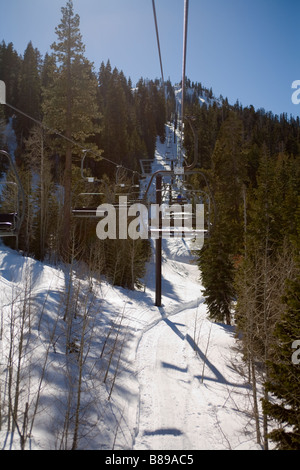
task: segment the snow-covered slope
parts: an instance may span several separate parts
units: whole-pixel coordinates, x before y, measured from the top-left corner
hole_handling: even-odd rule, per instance
[[[136,355],[137,377],[140,391],[136,437],[134,441],[134,449],[246,449],[255,448],[252,424],[248,422],[251,406],[247,384],[234,368],[240,364],[240,356],[232,350],[235,343],[233,328],[211,323],[207,318],[206,309],[199,284],[197,267],[183,260],[178,256],[176,262],[170,258],[165,259],[163,267],[164,283],[163,289],[164,293],[163,308],[159,309],[160,316],[145,327],[138,344]],[[165,247],[169,250],[175,250],[174,245]]]
[[[7,392],[10,370],[14,370],[14,389],[19,360],[21,367],[19,392],[18,418],[19,428],[25,421],[27,432],[26,448],[37,449],[72,448],[80,374],[81,406],[79,414],[78,448],[109,450],[158,450],[162,449],[189,450],[257,449],[250,391],[245,379],[237,372],[243,362],[236,348],[236,340],[233,327],[209,322],[199,279],[199,271],[194,259],[181,239],[163,240],[162,291],[162,308],[155,307],[155,256],[149,261],[143,288],[134,292],[112,286],[104,280],[94,279],[82,265],[75,265],[72,272],[73,286],[70,292],[70,266],[56,267],[27,258],[4,246],[0,246],[0,294],[1,316],[0,357],[2,417],[8,407],[9,398]],[[20,448],[19,431],[4,420],[0,431],[0,449]],[[164,159],[168,143],[162,144],[158,141],[154,167],[159,168],[168,164]],[[22,356],[18,357],[20,334],[23,324],[26,328],[22,346]],[[80,345],[84,350],[82,368],[80,368]],[[12,369],[10,354],[12,348],[14,353]]]
[[[197,93],[195,89],[187,86],[186,91],[186,97],[189,101],[190,100],[194,98],[198,101],[200,105],[206,105],[207,107],[211,106],[215,103],[217,106],[221,106],[221,98],[217,98],[212,95],[212,93],[210,97],[208,90],[202,90],[202,92],[201,93]],[[182,96],[182,89],[181,85],[175,85],[174,88],[175,96],[178,107],[180,111]]]
[[[88,360],[85,365],[84,382],[90,396],[86,402],[91,409],[85,411],[93,425],[86,438],[80,440],[80,447],[91,449],[174,449],[178,450],[215,449],[255,449],[254,423],[251,419],[251,400],[247,384],[235,369],[242,363],[239,354],[235,352],[234,329],[208,321],[196,264],[189,262],[179,240],[164,241],[163,278],[163,308],[154,307],[154,261],[149,262],[145,290],[133,292],[111,286],[104,281],[94,289],[99,310],[95,315]],[[63,270],[47,266],[24,257],[2,246],[0,251],[1,273],[1,303],[3,331],[1,337],[1,378],[5,377],[10,334],[9,323],[12,302],[21,301],[31,272],[31,296],[35,306],[31,322],[35,340],[26,351],[25,369],[31,371],[30,384],[24,376],[21,384],[26,390],[26,399],[34,400],[39,378],[36,367],[42,368],[55,321],[57,326],[50,348],[36,417],[31,437],[26,444],[34,449],[61,447],[61,436],[66,410],[66,398],[70,392],[67,370],[75,366],[65,354],[62,336],[65,332],[65,325],[62,318],[64,311],[61,301],[65,301],[65,274]],[[108,358],[101,363],[100,355],[112,321],[119,325],[122,316],[122,326],[117,349],[110,366],[107,381],[103,383]],[[2,430],[0,448],[19,448],[19,438],[16,430],[13,443],[9,434]],[[120,361],[111,396],[108,400],[119,354]],[[81,431],[88,432],[82,417]],[[74,371],[74,394],[76,391],[76,371]]]

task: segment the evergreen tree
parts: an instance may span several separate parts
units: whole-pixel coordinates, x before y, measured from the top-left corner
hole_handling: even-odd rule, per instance
[[[153,108],[153,104],[150,97],[148,88],[144,80],[141,78],[137,84],[137,89],[135,93],[135,102],[137,123],[137,127],[138,131],[142,138],[145,144],[147,150],[147,154],[150,159],[154,157],[156,138],[156,125],[154,112]]]
[[[268,370],[268,380],[266,383],[266,388],[272,397],[263,401],[263,406],[265,414],[275,422],[277,426],[269,435],[270,439],[276,443],[278,449],[283,450],[300,450],[300,368],[299,353],[293,349],[295,343],[299,352],[300,342],[300,259],[299,254],[300,244],[299,240],[300,234],[300,197],[297,216],[297,237],[295,237],[296,267],[294,271],[294,275],[287,280],[286,292],[283,298],[285,310],[275,329],[273,353],[267,364]]]
[[[234,284],[234,259],[240,252],[243,246],[241,242],[243,238],[243,228],[240,208],[242,201],[242,187],[245,176],[243,161],[242,146],[242,124],[233,112],[221,127],[219,137],[212,158],[211,180],[213,181],[213,190],[217,210],[216,221],[211,237],[207,242],[207,246],[200,255],[199,261],[206,300],[211,318],[230,323],[232,303],[235,297]]]
[[[104,116],[103,135],[103,142],[104,156],[109,159],[125,166],[129,163],[125,160],[128,158],[128,146],[127,123],[127,107],[125,94],[120,81],[117,69],[114,69],[112,73],[110,82],[107,89],[106,96],[106,105],[103,112]]]
[[[112,76],[112,70],[111,65],[109,60],[108,60],[106,66],[103,61],[101,63],[99,73],[99,93],[100,107],[102,110],[106,108],[107,102],[107,95]]]
[[[300,380],[299,361],[293,362],[293,344],[296,340],[299,350],[300,330],[300,270],[298,266],[298,273],[295,278],[289,281],[286,293],[283,300],[286,306],[286,311],[276,328],[275,335],[277,342],[273,358],[268,363],[268,382],[265,384],[267,389],[275,400],[264,400],[264,412],[277,423],[277,427],[269,435],[270,439],[275,442],[280,450],[300,450]]]
[[[164,89],[159,87],[159,83],[157,81],[156,83],[151,81],[149,84],[149,89],[150,99],[153,106],[153,112],[155,121],[156,129],[156,133],[155,131],[156,136],[160,137],[161,142],[164,142],[166,137],[165,130],[165,125],[167,117],[166,114],[166,105],[164,93]]]
[[[41,120],[41,86],[40,67],[41,57],[39,51],[33,48],[33,46],[30,41],[25,51],[20,72],[18,108],[32,117],[38,120]],[[34,124],[32,120],[22,115],[17,115],[17,133],[21,138],[21,148],[22,146],[22,140],[27,138],[30,130]]]
[[[234,283],[234,268],[230,254],[231,251],[225,224],[218,223],[214,228],[209,241],[207,241],[199,256],[199,266],[201,273],[201,277],[204,290],[205,301],[208,308],[210,318],[219,322],[226,322],[229,326],[231,323],[231,314],[232,304],[235,298]]]
[[[42,90],[46,90],[52,86],[55,74],[56,64],[56,59],[54,54],[48,55],[50,54],[46,53],[41,67],[41,82]]]
[[[235,315],[237,326],[243,337],[243,351],[246,362],[249,366],[252,386],[256,389],[257,375],[259,370],[260,379],[264,382],[270,380],[267,364],[274,353],[273,348],[275,343],[274,330],[284,311],[284,307],[282,303],[283,287],[292,270],[293,264],[290,260],[291,242],[295,236],[295,209],[297,202],[297,169],[298,165],[296,160],[283,154],[272,156],[267,145],[263,143],[259,151],[259,164],[256,176],[256,187],[248,191],[247,225],[244,256],[236,276],[236,283],[237,303],[235,311]],[[264,426],[264,449],[268,448],[268,426],[266,413],[263,418]],[[264,401],[268,403],[268,387],[264,387]]]
[[[56,29],[58,40],[52,46],[56,62],[56,66],[51,77],[48,77],[49,85],[45,90],[43,107],[46,125],[57,130],[67,138],[65,140],[61,139],[60,144],[65,153],[64,174],[64,195],[63,244],[64,252],[68,252],[71,222],[71,200],[72,154],[78,153],[78,148],[72,145],[72,139],[83,145],[89,137],[94,135],[98,128],[96,124],[99,117],[96,98],[97,92],[97,81],[92,70],[92,66],[84,56],[84,47],[79,28],[80,18],[73,10],[73,2],[70,0],[62,9],[62,21]]]
[[[47,143],[45,132],[40,126],[34,126],[31,131],[29,136],[25,143],[25,155],[26,165],[30,172],[32,180],[32,199],[37,213],[33,215],[37,218],[36,224],[35,239],[38,242],[34,248],[34,253],[37,258],[41,260],[45,258],[49,238],[50,220],[50,204],[51,194],[54,188],[51,171],[53,164],[49,157],[49,150]]]

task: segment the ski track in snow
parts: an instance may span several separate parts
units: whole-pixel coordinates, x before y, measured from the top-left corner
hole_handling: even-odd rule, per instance
[[[218,378],[223,378],[221,372],[217,378],[218,370],[205,366],[202,383],[202,376],[203,362],[197,354],[197,344],[193,337],[201,330],[203,335],[201,343],[206,348],[210,322],[207,320],[205,306],[197,299],[193,302],[189,302],[178,307],[179,312],[168,315],[163,312],[162,317],[144,331],[138,345],[136,357],[136,367],[138,371],[139,393],[139,399],[137,423],[137,429],[133,449],[138,450],[189,450],[226,449],[230,447],[219,428],[218,417],[219,397],[215,395],[214,388],[210,386],[208,380],[216,380],[217,387],[223,387],[224,403],[228,392],[225,378],[225,384],[219,384]],[[197,326],[195,330],[195,315],[197,315]],[[194,302],[194,308],[190,307]]]
[[[191,436],[199,430],[191,424],[195,421],[190,419],[197,409],[197,403],[194,403],[195,395],[193,391],[193,379],[188,361],[186,359],[185,349],[186,345],[185,338],[186,326],[184,322],[185,313],[176,314],[176,321],[167,319],[147,332],[140,344],[140,351],[137,364],[140,370],[139,379],[142,385],[140,391],[140,400],[139,431],[135,441],[134,449],[188,449],[195,448],[191,441]]]

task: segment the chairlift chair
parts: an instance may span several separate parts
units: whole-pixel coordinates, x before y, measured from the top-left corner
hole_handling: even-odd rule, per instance
[[[81,173],[82,179],[88,183],[104,185],[106,189],[105,192],[82,192],[76,196],[75,206],[72,210],[73,216],[77,218],[98,218],[102,216],[97,209],[103,203],[113,204],[116,209],[120,208],[117,198],[121,196],[125,196],[128,198],[128,202],[138,202],[140,199],[139,188],[140,188],[139,184],[135,184],[135,176],[138,172],[133,172],[131,183],[127,181],[123,182],[124,180],[121,173],[122,170],[127,171],[122,166],[118,166],[116,173],[115,192],[109,197],[110,192],[107,184],[104,180],[100,180],[94,177],[86,176],[84,170],[85,170],[84,165],[86,155],[88,151],[84,150],[81,162]]]
[[[10,154],[4,150],[0,150],[0,157],[1,161],[7,161],[9,164],[9,168],[13,176],[14,181],[5,179],[0,182],[1,201],[0,214],[0,238],[13,237],[16,239],[15,245],[18,250],[18,239],[21,226],[24,218],[25,210],[25,194],[19,176],[12,158]],[[3,193],[5,186],[12,193],[12,197],[8,200]]]
[[[133,203],[140,199],[139,193],[140,185],[135,182],[135,176],[139,174],[134,170],[132,173],[131,181],[125,178],[126,169],[119,164],[116,171],[116,179],[115,186],[116,190],[121,192],[116,192],[116,197],[123,196],[127,196],[128,200]],[[121,173],[123,170],[123,174]]]
[[[97,207],[94,206],[96,205],[90,204],[76,204],[72,211],[73,216],[77,218],[93,218],[97,217]],[[77,197],[78,200],[85,197],[90,198],[94,196],[97,196],[97,198],[104,196],[104,193],[99,193],[88,192],[84,193],[80,193]],[[100,198],[98,204],[99,206],[100,204]]]
[[[98,180],[94,178],[86,178],[87,183],[92,183],[93,185],[98,184],[106,186],[106,190],[92,191],[87,191],[79,193],[75,197],[75,201],[74,206],[72,209],[72,215],[76,218],[97,218],[97,210],[98,206],[104,202],[107,198],[108,193],[107,186],[106,182],[102,180]]]
[[[97,192],[93,191],[87,191],[79,193],[75,197],[75,203],[72,209],[72,215],[76,218],[97,218],[97,208],[101,203],[106,193],[102,191]],[[81,176],[84,181],[89,184],[93,184],[95,188],[95,184],[106,185],[105,181],[96,178],[92,176],[86,176],[84,172],[85,168],[84,167],[85,160],[88,150],[83,150],[83,156],[81,160]],[[95,199],[98,201],[95,204]]]

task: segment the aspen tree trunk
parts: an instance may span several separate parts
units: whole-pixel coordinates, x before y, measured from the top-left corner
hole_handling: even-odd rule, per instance
[[[71,190],[72,168],[72,148],[71,143],[69,140],[67,143],[65,158],[64,183],[64,210],[63,233],[63,247],[64,255],[68,257],[70,236],[71,220]],[[71,59],[71,29],[69,25],[67,43],[66,70],[67,75],[66,106],[66,137],[71,140],[72,136],[72,92]]]
[[[41,130],[41,156],[40,179],[40,193],[41,203],[40,208],[41,212],[40,221],[41,226],[40,233],[40,257],[43,262],[45,254],[45,249],[46,227],[46,204],[45,199],[46,201],[45,194],[45,166],[44,143],[44,139],[43,130]]]
[[[261,435],[259,421],[260,416],[259,415],[259,411],[257,395],[257,390],[256,375],[255,366],[253,358],[250,359],[251,375],[251,381],[253,397],[253,405],[255,421],[256,429],[256,436],[257,442],[260,446],[261,444]]]
[[[265,380],[267,380],[267,363],[269,355],[269,338],[270,334],[268,330],[268,322],[270,314],[270,307],[267,298],[269,294],[270,289],[269,268],[268,258],[269,242],[269,220],[268,218],[267,229],[267,234],[265,243],[264,264],[264,284],[263,303],[264,325],[263,323],[264,331],[264,356]],[[263,417],[263,430],[264,446],[264,450],[268,450],[268,436],[267,438],[268,430],[267,416],[264,412]],[[266,400],[268,396],[267,391],[265,386],[264,388],[264,399]]]
[[[71,215],[71,178],[72,156],[71,146],[69,143],[66,152],[65,166],[64,181],[64,208],[63,231],[63,252],[64,256],[68,259],[69,254],[70,242]]]

